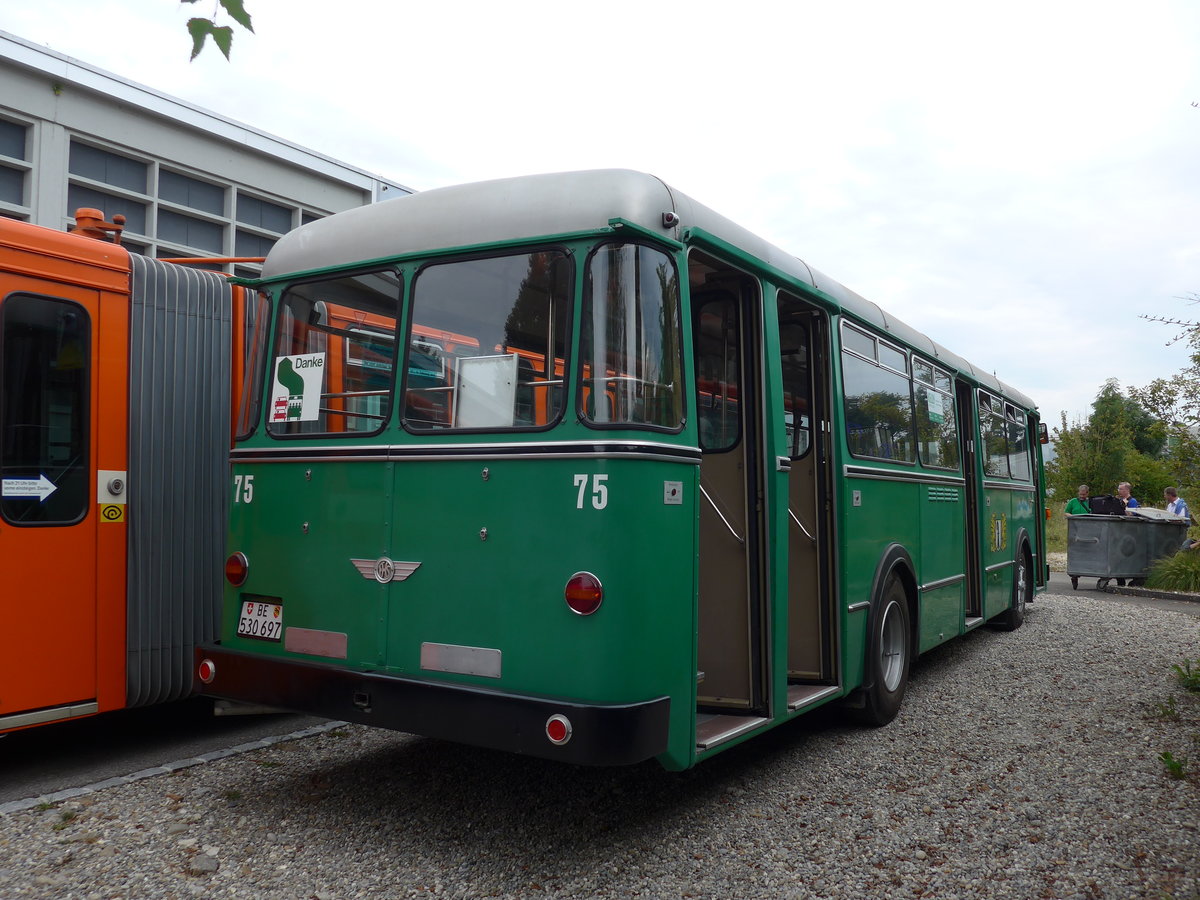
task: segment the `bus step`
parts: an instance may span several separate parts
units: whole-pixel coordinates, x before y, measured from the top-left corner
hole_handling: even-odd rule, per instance
[[[965,627],[967,631],[983,623],[984,619],[981,617],[970,617],[965,620]]]
[[[769,719],[762,717],[737,716],[718,714],[697,714],[697,750],[703,751],[733,739],[769,721]]]
[[[837,693],[839,689],[836,685],[803,685],[793,684],[788,686],[788,710],[794,711]]]

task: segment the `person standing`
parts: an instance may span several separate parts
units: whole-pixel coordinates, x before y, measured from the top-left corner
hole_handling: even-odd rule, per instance
[[[1089,487],[1085,484],[1080,484],[1077,490],[1077,496],[1068,501],[1065,507],[1065,514],[1069,516],[1078,515],[1090,514],[1089,495]]]
[[[1121,482],[1117,488],[1117,494],[1125,506],[1127,510],[1139,507],[1138,501],[1131,494],[1131,486],[1129,482]]]

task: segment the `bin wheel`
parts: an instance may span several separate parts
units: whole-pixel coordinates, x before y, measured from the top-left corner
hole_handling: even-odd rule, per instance
[[[1071,581],[1073,590],[1077,590],[1078,588],[1079,579],[1078,576],[1071,576]]]
[[[1098,590],[1104,590],[1107,586],[1110,580],[1109,578],[1098,578],[1096,588]]]

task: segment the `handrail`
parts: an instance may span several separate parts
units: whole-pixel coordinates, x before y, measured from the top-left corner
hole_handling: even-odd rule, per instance
[[[744,545],[745,541],[735,530],[701,484],[700,489],[701,493],[711,506],[730,533],[740,544]]]
[[[792,511],[789,507],[788,514],[792,521],[799,527],[802,532],[814,545],[817,544],[817,540],[808,530],[804,525]]]

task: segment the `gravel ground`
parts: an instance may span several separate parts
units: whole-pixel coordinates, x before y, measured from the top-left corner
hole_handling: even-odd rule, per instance
[[[95,792],[47,809],[32,808],[0,815],[0,898],[257,898],[520,897],[789,898],[828,897],[1199,898],[1200,888],[1200,695],[1186,693],[1171,676],[1170,664],[1200,657],[1200,622],[1177,613],[1129,607],[1078,596],[1044,596],[1031,607],[1025,626],[1013,634],[981,630],[920,659],[899,719],[883,729],[849,728],[831,713],[807,717],[679,774],[650,765],[608,770],[576,768],[351,726]],[[1158,756],[1191,756],[1191,779],[1172,780]],[[1168,721],[1151,713],[1173,704],[1182,721]]]

